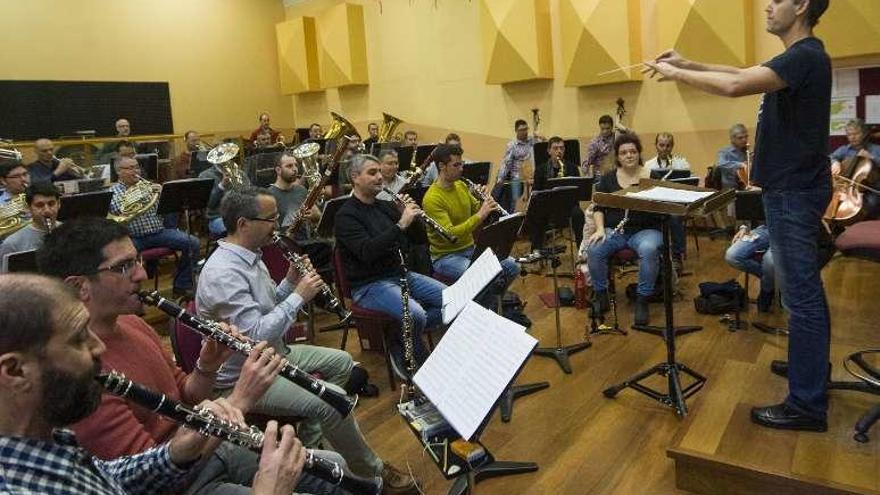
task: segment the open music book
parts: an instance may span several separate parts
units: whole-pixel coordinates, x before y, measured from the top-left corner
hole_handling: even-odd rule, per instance
[[[444,289],[442,293],[442,306],[443,324],[449,324],[463,310],[468,303],[480,293],[502,270],[501,265],[491,248],[487,248],[471,265],[453,285]]]
[[[470,440],[491,412],[495,403],[515,377],[539,341],[525,332],[525,328],[485,308],[470,300],[414,377],[414,381],[417,386],[462,438]]]
[[[636,192],[629,192],[625,196],[636,198],[649,200],[690,204],[715,194],[715,191],[694,191],[662,187],[658,187],[660,186]]]

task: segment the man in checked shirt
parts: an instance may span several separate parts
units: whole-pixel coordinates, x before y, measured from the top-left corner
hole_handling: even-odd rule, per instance
[[[164,492],[179,482],[204,455],[208,455],[219,442],[183,428],[168,442],[139,454],[108,461],[97,460],[78,446],[73,432],[61,428],[88,416],[100,404],[101,388],[93,378],[100,369],[100,358],[105,349],[103,342],[89,329],[89,314],[73,292],[59,281],[39,276],[13,274],[0,277],[0,494],[44,493],[82,495],[151,494]],[[253,494],[291,493],[302,471],[305,451],[290,427],[285,426],[279,443],[266,441],[260,468],[253,485]],[[241,412],[222,400],[201,403],[219,417],[240,423]],[[278,426],[272,421],[267,431],[270,439],[277,438]]]

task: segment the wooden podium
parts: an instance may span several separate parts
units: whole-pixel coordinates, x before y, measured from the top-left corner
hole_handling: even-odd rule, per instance
[[[732,202],[735,197],[735,190],[721,191],[649,179],[641,179],[639,184],[613,193],[593,192],[593,203],[599,206],[617,208],[656,214],[661,217],[664,244],[661,257],[664,279],[663,290],[664,294],[665,326],[658,328],[666,342],[667,352],[667,360],[656,365],[604,390],[602,394],[611,399],[625,388],[631,388],[658,401],[662,404],[672,407],[680,417],[684,417],[688,411],[685,400],[699,390],[707,379],[684,364],[676,362],[675,347],[676,328],[673,320],[672,289],[671,237],[668,219],[672,216],[692,217],[708,215]],[[632,193],[648,191],[655,188],[661,188],[686,191],[712,193],[705,197],[691,201],[674,202],[634,197]],[[654,375],[659,375],[667,378],[667,391],[657,391],[640,382]],[[693,379],[686,387],[681,386],[681,373],[689,376]]]

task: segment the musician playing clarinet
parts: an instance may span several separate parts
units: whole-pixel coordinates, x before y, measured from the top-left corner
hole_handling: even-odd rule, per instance
[[[342,206],[335,217],[335,236],[343,264],[345,275],[351,287],[353,302],[365,308],[383,313],[400,322],[402,318],[401,288],[399,284],[400,270],[398,250],[408,254],[414,241],[409,237],[415,233],[414,222],[423,211],[404,194],[404,205],[400,206],[376,198],[384,184],[379,160],[371,155],[358,155],[353,158],[349,171],[353,187],[353,194]],[[423,330],[441,324],[442,291],[445,285],[429,277],[409,270],[408,279],[410,289],[409,310],[413,320],[414,356],[419,365],[427,358],[428,353],[422,338]],[[390,349],[394,371],[403,379],[407,378],[403,349],[402,333],[398,331]]]
[[[232,351],[209,341],[202,348],[194,371],[187,375],[177,367],[151,326],[137,315],[144,310],[136,292],[147,276],[125,227],[108,219],[85,217],[63,224],[46,236],[45,243],[37,254],[41,272],[61,279],[70,287],[88,311],[89,329],[104,342],[101,371],[116,370],[172,399],[194,405],[213,397],[217,371]],[[106,395],[88,418],[71,422],[80,444],[103,460],[142,453],[172,440],[178,433],[178,427],[147,410],[133,405],[119,397]],[[205,460],[204,469],[184,479],[176,493],[248,493],[259,463],[257,454],[224,441]],[[217,402],[237,412],[236,417],[240,422],[242,412],[248,412],[271,384],[278,372],[282,360],[263,343],[248,357],[238,384],[228,397]],[[325,483],[306,475],[298,489],[307,492],[328,488]],[[227,331],[235,332],[235,328],[224,326]]]
[[[102,401],[101,388],[94,377],[100,369],[105,349],[104,344],[91,329],[90,315],[74,292],[59,281],[36,275],[13,274],[0,278],[0,400],[0,493],[50,493],[58,495],[99,495],[181,493],[180,484],[204,467],[199,461],[210,455],[218,442],[189,429],[181,429],[167,441],[136,455],[107,461],[96,459],[80,446],[76,435],[64,427],[89,416]],[[306,453],[290,426],[283,427],[280,443],[276,443],[278,428],[273,420],[269,425],[259,467],[260,476],[253,480],[253,494],[292,493],[302,471]],[[237,423],[241,421],[241,412],[222,401],[201,403],[218,418]]]
[[[266,341],[278,353],[307,373],[320,372],[327,387],[342,395],[349,386],[353,362],[351,356],[345,351],[310,345],[286,345],[283,338],[294,321],[300,308],[317,295],[325,284],[314,270],[301,275],[292,263],[285,279],[276,285],[261,258],[260,248],[270,243],[279,218],[275,198],[265,189],[247,187],[227,192],[221,204],[221,215],[229,235],[218,246],[203,268],[196,296],[196,307],[200,316],[217,321],[226,321],[237,326],[244,335],[257,342]],[[298,426],[299,436],[307,447],[314,448],[324,438],[343,456],[353,472],[364,477],[382,476],[386,486],[395,493],[409,493],[416,489],[413,478],[383,461],[367,443],[357,424],[353,414],[343,416],[329,404],[304,388],[288,380],[276,378],[252,409],[259,414],[304,417]],[[219,371],[216,386],[223,395],[228,394],[240,378],[243,356],[231,355]]]
[[[499,207],[482,186],[478,186],[484,201],[478,200],[463,181],[458,180],[462,177],[463,164],[462,157],[463,151],[459,146],[439,145],[434,153],[435,161],[438,167],[438,177],[425,194],[423,205],[426,214],[435,220],[450,233],[457,237],[456,242],[451,242],[432,231],[428,233],[434,271],[451,280],[457,280],[470,265],[475,246],[474,234],[481,227],[491,213],[499,211]],[[496,295],[504,293],[520,272],[519,265],[509,257],[501,261],[502,272],[480,303],[488,308],[496,309]]]

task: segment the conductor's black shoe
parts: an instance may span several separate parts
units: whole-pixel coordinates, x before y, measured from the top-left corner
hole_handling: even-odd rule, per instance
[[[647,325],[649,322],[649,305],[647,297],[642,296],[638,296],[635,306],[634,317],[634,325]]]
[[[765,407],[756,407],[751,409],[751,421],[759,425],[776,429],[794,430],[823,432],[827,431],[827,421],[802,414],[784,403]]]

